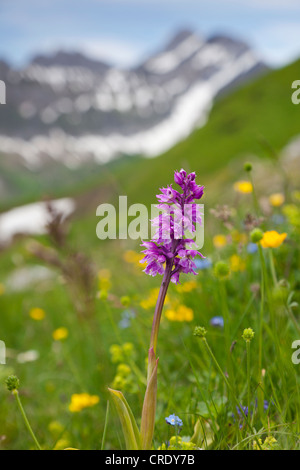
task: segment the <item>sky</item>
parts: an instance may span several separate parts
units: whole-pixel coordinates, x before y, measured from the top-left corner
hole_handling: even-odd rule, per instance
[[[280,66],[290,62],[300,56],[300,0],[0,0],[0,57],[16,66],[21,66],[38,53],[51,53],[59,49],[81,51],[94,58],[98,58],[116,65],[125,67],[135,65],[157,50],[180,29],[192,29],[201,36],[208,37],[216,33],[226,33],[248,42],[267,63],[274,66]]]

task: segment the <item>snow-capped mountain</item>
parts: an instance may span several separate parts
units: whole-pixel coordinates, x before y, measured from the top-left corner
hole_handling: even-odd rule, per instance
[[[121,154],[140,154],[150,157],[160,154],[187,136],[197,127],[205,123],[215,97],[225,89],[262,72],[266,67],[245,43],[225,36],[215,36],[207,40],[190,31],[182,31],[173,38],[169,44],[137,67],[129,70],[119,69],[104,63],[89,59],[78,53],[59,52],[53,56],[38,56],[25,69],[17,70],[11,69],[5,64],[0,62],[0,78],[7,84],[7,106],[0,106],[0,153],[19,155],[30,166],[42,165],[44,161],[51,159],[62,161],[73,168],[90,158],[102,164]]]

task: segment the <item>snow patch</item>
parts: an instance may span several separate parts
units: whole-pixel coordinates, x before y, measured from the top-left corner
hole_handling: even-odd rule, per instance
[[[34,235],[45,234],[47,225],[49,222],[49,214],[47,208],[47,203],[43,202],[39,202],[12,209],[5,213],[0,214],[0,244],[8,244],[16,234],[27,234]],[[64,218],[69,216],[75,211],[75,201],[69,198],[66,198],[58,200],[52,201],[52,205],[55,211],[62,213]]]

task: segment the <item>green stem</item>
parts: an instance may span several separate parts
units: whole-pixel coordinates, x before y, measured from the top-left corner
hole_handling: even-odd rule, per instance
[[[246,341],[247,359],[247,381],[248,407],[248,417],[252,416],[251,415],[250,409],[251,403],[251,383],[250,364],[251,364],[250,357],[250,341]]]
[[[109,401],[108,399],[107,404],[105,420],[104,428],[103,433],[101,446],[101,450],[105,449],[104,448],[106,436],[107,430],[108,421],[109,411]]]
[[[222,303],[222,311],[224,318],[224,328],[225,336],[227,363],[229,378],[232,385],[233,389],[235,389],[235,379],[231,353],[231,346],[230,323],[230,316],[227,303],[227,296],[224,281],[220,281],[220,291]]]
[[[265,278],[264,259],[262,248],[260,244],[258,244],[261,266],[261,299],[260,304],[259,327],[259,338],[258,345],[259,343],[258,365],[257,380],[259,384],[261,380],[262,362],[263,340],[263,325],[264,317],[265,295],[265,282],[266,282]],[[259,388],[258,397],[258,408],[260,416],[262,416],[263,408],[263,402],[264,398],[263,391]]]
[[[149,351],[153,350],[154,354],[153,358],[155,358],[156,354],[158,336],[163,307],[172,275],[173,258],[166,267],[159,293],[155,309],[152,326],[150,344]],[[151,361],[148,361],[147,384],[150,380],[155,364],[155,360]]]
[[[250,179],[252,186],[253,199],[255,211],[257,216],[259,215],[260,211],[259,205],[258,201],[254,184],[254,180],[253,179],[251,171],[250,173]]]
[[[264,280],[267,303],[270,315],[271,330],[273,334],[275,349],[276,354],[278,363],[278,367],[280,374],[281,379],[284,385],[286,381],[285,374],[286,371],[282,359],[280,348],[280,342],[278,333],[277,329],[275,313],[272,297],[269,284],[269,278],[268,274],[264,255],[263,255],[261,246],[259,245],[261,256],[262,269]]]
[[[275,267],[274,261],[273,250],[271,249],[269,249],[269,256],[271,272],[274,285],[275,286],[277,285],[278,281],[277,282],[277,277]]]
[[[24,420],[26,426],[38,450],[42,450],[40,445],[31,427],[27,417],[24,409],[21,402],[18,391],[16,389],[12,392],[15,397],[20,411]]]
[[[292,311],[291,307],[288,306],[287,308],[286,306],[286,310],[289,316],[291,321],[292,321],[298,333],[300,334],[300,327]]]
[[[150,345],[150,350],[152,347],[156,355],[157,343],[158,335],[162,312],[164,303],[169,285],[171,277],[172,270],[173,264],[173,259],[171,264],[170,262],[165,271],[159,293],[154,315],[152,327]]]

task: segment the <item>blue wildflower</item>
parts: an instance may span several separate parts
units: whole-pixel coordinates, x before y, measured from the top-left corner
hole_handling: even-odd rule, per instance
[[[271,218],[273,223],[276,225],[279,225],[283,224],[286,220],[286,219],[283,215],[279,214],[273,214],[272,218]]]
[[[247,246],[247,251],[249,254],[253,254],[257,252],[258,251],[258,247],[256,243],[249,243]]]
[[[248,416],[248,408],[247,406],[243,406],[241,405],[240,407],[236,407],[238,415],[243,418],[244,418],[244,414],[247,418]]]
[[[237,405],[236,409],[239,417],[242,422],[239,427],[242,428],[243,426],[244,416],[244,414],[247,418],[249,413],[248,406],[243,406],[241,404],[239,408]],[[269,403],[267,400],[264,400],[263,408],[266,413],[269,409],[270,404]],[[256,410],[258,406],[258,404],[257,400],[256,398],[254,406]],[[252,411],[251,414],[252,416]]]
[[[264,411],[267,411],[269,407],[269,402],[266,400],[264,400]]]
[[[210,319],[210,325],[214,327],[224,328],[224,320],[222,316],[216,316]]]
[[[168,424],[172,426],[182,427],[183,425],[183,421],[177,416],[175,414],[171,414],[170,416],[165,418],[167,424]]]
[[[270,404],[267,400],[264,400],[264,404],[263,405],[264,411],[268,411]],[[257,398],[255,401],[255,406],[257,409],[258,403]],[[271,404],[275,404],[273,403],[271,402]]]
[[[239,417],[239,421],[243,421],[239,424],[239,428],[242,429],[243,425],[244,417],[245,415],[247,419],[248,417],[249,411],[248,406],[243,406],[241,405],[240,407],[236,406],[236,409]]]
[[[125,329],[129,328],[131,323],[130,324],[130,319],[126,318],[122,318],[124,319],[120,320],[119,324],[119,328],[121,329]]]
[[[135,314],[133,310],[124,310],[121,315],[121,319],[119,323],[119,327],[122,329],[125,329],[129,327],[131,323],[131,319],[134,318],[135,318]]]
[[[195,264],[197,269],[204,270],[210,268],[212,266],[212,262],[209,258],[205,258],[201,259],[202,258],[198,258],[194,260],[194,264]]]

